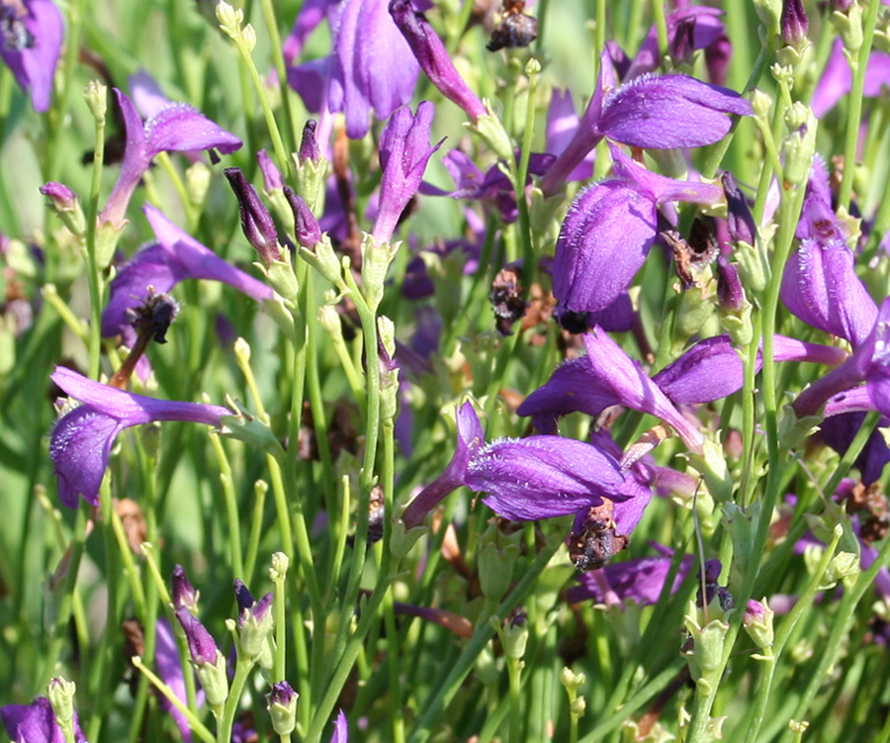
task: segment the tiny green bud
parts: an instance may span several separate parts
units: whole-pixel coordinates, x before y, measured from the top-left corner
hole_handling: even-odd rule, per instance
[[[88,83],[84,91],[84,98],[93,116],[96,121],[104,121],[107,113],[107,87],[98,80],[93,80]]]
[[[280,582],[285,580],[289,567],[290,559],[285,552],[278,551],[272,554],[271,560],[270,579],[274,582]]]
[[[272,690],[267,696],[267,708],[272,722],[272,726],[276,734],[283,737],[290,736],[295,728],[297,703],[299,696],[285,680],[272,685]]]
[[[383,296],[386,276],[389,266],[399,247],[400,243],[391,244],[387,243],[378,244],[371,235],[365,233],[361,244],[362,262],[361,273],[367,302],[372,310],[376,310]]]
[[[286,257],[282,259],[273,259],[268,267],[258,261],[253,264],[264,273],[273,289],[285,300],[294,300],[299,292],[299,285],[292,265],[289,259]]]
[[[516,610],[513,614],[504,621],[501,636],[506,657],[516,660],[521,660],[525,654],[529,633],[527,616],[524,611]]]
[[[509,167],[515,167],[515,155],[512,141],[500,120],[493,112],[490,102],[484,99],[483,103],[488,113],[478,117],[475,125],[467,125],[472,129],[476,131],[492,148],[496,155],[507,163]]]
[[[216,16],[223,31],[234,39],[240,33],[243,20],[243,11],[235,8],[223,0],[220,0],[215,9]]]
[[[752,92],[750,100],[755,116],[766,119],[768,122],[773,103],[773,99],[769,94],[759,88],[755,88]]]
[[[208,166],[201,162],[196,162],[185,171],[185,179],[187,191],[190,199],[193,204],[199,207],[203,207],[206,203],[208,193],[211,181],[212,173]]]
[[[68,681],[61,677],[56,677],[51,680],[48,687],[48,697],[57,721],[60,725],[64,727],[72,722],[74,715],[74,697],[76,686],[74,682]]]
[[[586,700],[584,697],[578,696],[570,702],[570,714],[576,718],[580,718],[584,716],[586,712]]]
[[[863,43],[862,7],[855,1],[845,12],[835,11],[830,14],[829,19],[841,38],[845,49],[849,52],[858,53]],[[875,45],[880,48],[879,38],[887,32],[876,32],[874,39]],[[890,51],[890,49],[883,49],[883,51]]]
[[[783,177],[786,183],[797,185],[803,185],[807,182],[815,153],[818,122],[809,107],[797,101],[786,111],[785,120],[790,129],[794,129],[783,143],[784,162]]]
[[[560,683],[569,691],[577,691],[578,688],[586,682],[586,675],[582,672],[575,673],[573,670],[566,666],[561,669],[560,674]]]

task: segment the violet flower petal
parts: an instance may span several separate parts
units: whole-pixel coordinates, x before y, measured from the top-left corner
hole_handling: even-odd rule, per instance
[[[59,420],[52,432],[50,444],[50,457],[59,480],[59,497],[66,506],[76,507],[78,493],[94,505],[98,505],[98,493],[114,440],[123,428],[155,421],[178,420],[218,426],[220,417],[233,414],[228,408],[197,403],[159,400],[129,393],[88,379],[64,367],[57,367],[50,378],[68,395],[84,404],[72,410]]]
[[[0,707],[0,719],[13,743],[66,743],[65,735],[56,721],[50,701],[45,697],[38,697],[29,705],[10,704]],[[73,719],[75,743],[87,743],[86,738],[80,727],[76,710]]]
[[[617,501],[645,495],[646,489],[632,478],[625,478],[616,459],[593,445],[556,436],[534,436],[524,439],[503,439],[487,445],[473,456],[466,471],[465,484],[473,491],[486,493],[482,500],[499,515],[512,520],[534,520],[571,514],[588,507],[601,504],[604,499]]]
[[[700,431],[682,415],[648,375],[604,332],[595,330],[591,333],[585,334],[584,339],[593,372],[601,381],[604,388],[612,390],[624,406],[653,415],[672,426],[688,448],[697,453],[701,452],[704,438]]]
[[[580,193],[569,209],[559,234],[552,266],[553,292],[558,301],[556,312],[558,318],[563,312],[593,312],[605,309],[625,291],[644,262],[655,240],[657,220],[656,204],[631,184],[620,180],[607,180],[592,185]]]
[[[345,714],[342,709],[339,709],[335,724],[335,728],[330,743],[348,743],[348,722]]]
[[[614,594],[623,601],[631,600],[642,606],[656,603],[663,589],[669,573],[672,560],[671,556],[651,556],[610,564],[601,570],[606,583]],[[591,571],[577,575],[581,585],[569,588],[567,598],[570,603],[592,600],[599,604],[605,602],[606,597],[602,587]],[[676,593],[687,576],[693,570],[695,559],[694,555],[686,555],[682,559],[671,588],[671,594]]]
[[[420,68],[408,44],[388,11],[388,0],[347,0],[344,5],[336,35],[334,48],[342,74],[344,90],[343,108],[346,118],[346,135],[354,139],[364,137],[369,128],[369,115],[372,109],[378,119],[386,119],[399,107],[409,102],[413,93]]]
[[[809,238],[802,242],[786,266],[781,287],[781,298],[791,312],[809,325],[847,340],[855,347],[863,342],[874,327],[878,312],[876,305],[855,272],[853,254],[840,240],[831,240],[823,245]]]
[[[161,617],[156,624],[156,641],[155,662],[159,675],[164,682],[173,692],[176,697],[184,704],[188,703],[183,670],[172,628],[167,618]],[[180,732],[182,739],[185,743],[191,743],[192,739],[191,727],[185,715],[164,696],[159,699],[159,707],[169,712]],[[203,690],[198,690],[197,694],[199,707],[203,700]],[[189,674],[193,671],[188,669]]]
[[[556,418],[577,411],[596,417],[608,407],[620,404],[619,397],[610,389],[604,388],[590,363],[589,357],[585,355],[562,364],[553,373],[547,383],[530,394],[517,409],[517,414],[521,416],[533,416],[532,424],[543,433],[555,433]]]
[[[486,109],[457,71],[443,43],[422,13],[417,12],[412,8],[410,0],[391,0],[389,4],[389,12],[406,40],[419,64],[431,81],[444,96],[463,109],[474,123],[479,117],[487,114]]]
[[[611,140],[640,148],[666,149],[703,146],[719,141],[727,134],[732,122],[726,114],[752,115],[753,111],[749,102],[731,90],[708,84],[684,75],[670,75],[661,77],[641,77],[623,85],[606,98],[597,126],[599,131]]]

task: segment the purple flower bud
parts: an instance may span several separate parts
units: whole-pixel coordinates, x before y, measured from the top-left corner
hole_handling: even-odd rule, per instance
[[[271,691],[267,696],[269,703],[287,707],[297,695],[291,686],[287,681],[282,681],[273,684]]]
[[[732,56],[732,44],[728,36],[724,35],[716,40],[705,49],[705,63],[710,82],[715,85],[724,86],[727,80],[729,64]]]
[[[207,665],[216,665],[220,652],[213,638],[204,626],[184,605],[176,611],[176,616],[185,632],[192,661],[196,666]]]
[[[62,15],[53,0],[21,0],[21,2],[0,3],[0,30],[3,36],[0,40],[0,56],[9,68],[21,88],[30,95],[34,111],[44,114],[50,107],[55,71],[60,54],[64,31]]]
[[[172,575],[172,602],[175,610],[185,607],[193,613],[197,613],[197,608],[199,596],[199,592],[191,585],[183,565],[175,564]]]
[[[736,183],[734,176],[727,171],[722,174],[721,179],[727,203],[727,225],[731,239],[736,242],[744,242],[753,246],[756,238],[756,226],[746,198]]]
[[[322,235],[320,227],[315,217],[302,197],[298,195],[289,187],[285,187],[284,192],[294,214],[296,238],[298,243],[305,248],[312,250],[321,239]]]
[[[418,62],[431,81],[443,95],[464,110],[474,123],[487,112],[481,101],[472,91],[457,71],[444,45],[423,14],[413,10],[410,0],[391,0],[389,7],[390,14],[406,40]]]
[[[284,185],[282,177],[280,172],[268,155],[264,148],[257,153],[258,164],[264,180],[264,189],[268,194],[276,190],[282,189]]]
[[[239,615],[238,619],[239,625],[243,625],[247,618],[254,618],[258,623],[263,621],[267,616],[271,608],[273,597],[271,593],[264,595],[259,601],[255,600],[253,596],[245,584],[240,579],[236,579],[234,583],[234,590],[239,610]]]
[[[239,610],[239,622],[241,613],[246,611],[250,611],[256,602],[253,596],[247,587],[239,577],[234,581],[234,591]]]
[[[390,241],[403,211],[419,188],[428,160],[441,145],[441,141],[432,148],[429,143],[430,132],[434,111],[434,105],[426,100],[418,104],[416,116],[408,107],[399,108],[393,115],[383,132],[380,143],[380,162],[383,173],[378,204],[378,211],[372,234],[376,243],[382,244]]]
[[[753,599],[748,601],[743,617],[743,623],[747,626],[752,624],[755,622],[762,622],[765,616],[765,609],[762,603],[759,601]]]
[[[69,211],[78,208],[79,202],[73,191],[65,185],[57,182],[49,182],[39,188],[40,193],[48,197],[51,201],[54,209],[58,211]]]
[[[317,123],[314,119],[309,119],[304,126],[298,158],[301,165],[309,161],[316,163],[320,162],[322,158],[321,151],[318,144],[316,132],[317,128]]]
[[[248,183],[240,168],[227,168],[224,172],[238,200],[240,209],[242,229],[246,238],[259,254],[264,264],[267,268],[271,266],[273,262],[282,260],[278,242],[278,236],[273,219],[252,184]]]
[[[729,262],[726,258],[721,255],[717,259],[717,288],[719,304],[722,311],[731,314],[736,314],[742,311],[745,305],[745,293],[740,280],[737,267]]]
[[[788,45],[798,47],[807,40],[808,26],[808,20],[801,0],[783,0],[780,21],[780,31],[783,42]]]

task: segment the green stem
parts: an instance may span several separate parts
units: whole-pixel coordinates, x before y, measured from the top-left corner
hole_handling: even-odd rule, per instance
[[[210,438],[220,469],[219,479],[222,487],[230,545],[230,555],[233,574],[245,581],[249,580],[249,576],[245,574],[241,543],[240,527],[240,519],[237,498],[235,491],[232,470],[219,436],[211,434]]]
[[[836,552],[843,531],[837,526],[832,541],[825,551],[804,592],[776,633],[773,647],[763,649],[767,658],[764,676],[760,679],[751,721],[747,732],[746,741],[754,743],[757,739],[769,699],[777,665],[785,645],[792,631],[802,616],[810,607],[822,583],[823,578]]]
[[[102,115],[95,119],[96,143],[93,161],[93,169],[87,214],[87,231],[86,242],[87,264],[87,275],[90,297],[90,316],[91,320],[89,344],[89,378],[97,380],[99,376],[101,345],[102,283],[101,270],[97,262],[97,252],[96,247],[98,207],[104,158],[106,117]]]
[[[845,138],[843,178],[838,196],[838,206],[849,211],[855,172],[856,154],[861,121],[864,83],[873,41],[879,8],[883,5],[879,2],[870,2],[863,32],[863,42],[853,67],[853,80],[849,99]]]

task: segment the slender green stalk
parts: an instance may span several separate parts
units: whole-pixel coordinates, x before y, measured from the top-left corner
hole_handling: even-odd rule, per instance
[[[242,554],[240,528],[240,516],[231,467],[219,436],[211,434],[210,440],[219,465],[220,472],[219,479],[222,487],[229,541],[231,565],[234,575],[246,581],[248,577],[245,572]]]
[[[659,57],[661,61],[661,65],[662,69],[667,69],[666,66],[669,56],[669,39],[664,4],[664,0],[652,0],[652,10],[657,32]]]
[[[145,666],[141,658],[135,656],[132,660],[133,664],[140,672],[146,676],[160,693],[185,716],[189,723],[190,730],[206,743],[217,743],[217,740],[192,711],[189,707],[182,703],[172,690],[155,674]]]
[[[93,169],[87,213],[87,234],[86,238],[87,276],[90,298],[89,375],[90,379],[98,379],[100,368],[102,296],[103,291],[101,269],[98,264],[96,243],[97,235],[97,216],[99,212],[99,200],[104,159],[106,117],[102,115],[95,118],[95,134],[96,140],[93,161]],[[107,92],[102,88],[102,93]]]
[[[831,542],[824,551],[822,557],[802,595],[776,632],[773,648],[762,648],[766,658],[764,672],[758,686],[752,718],[746,736],[748,743],[756,742],[769,700],[776,668],[789,636],[805,612],[809,610],[816,595],[822,584],[823,578],[835,554],[843,532],[841,528],[837,527]]]
[[[862,109],[865,78],[877,22],[878,12],[881,2],[869,2],[863,33],[863,41],[856,60],[852,63],[853,73],[853,80],[848,101],[848,109],[845,136],[843,177],[838,196],[838,206],[849,211],[855,172],[856,156],[860,127],[862,119]]]

